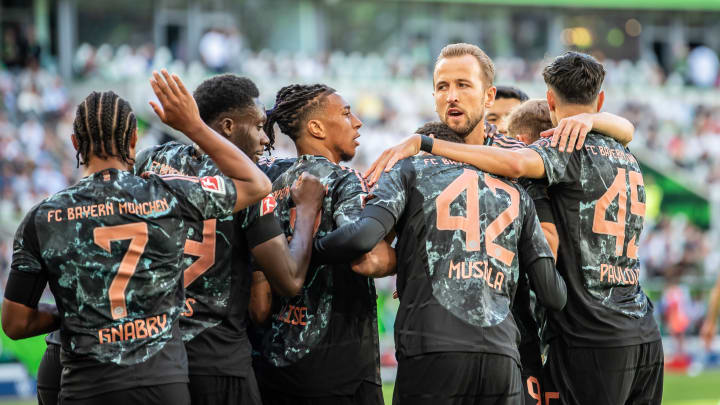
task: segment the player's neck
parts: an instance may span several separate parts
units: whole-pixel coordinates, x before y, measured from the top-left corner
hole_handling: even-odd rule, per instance
[[[591,106],[575,105],[567,105],[562,107],[556,106],[555,112],[555,116],[558,122],[563,119],[569,117],[585,113],[595,113],[598,111]]]
[[[465,143],[471,145],[484,145],[486,135],[485,130],[485,126],[484,121],[480,121],[475,127],[472,132],[465,137]]]
[[[99,172],[109,169],[114,169],[122,171],[128,171],[129,169],[128,164],[117,158],[111,157],[107,159],[102,159],[95,157],[90,157],[86,166],[83,171],[83,178]]]
[[[336,156],[326,145],[321,142],[314,142],[314,140],[306,140],[302,138],[298,139],[295,145],[298,156],[306,155],[310,155],[321,156],[326,158],[335,164],[339,164],[340,160],[340,156]]]

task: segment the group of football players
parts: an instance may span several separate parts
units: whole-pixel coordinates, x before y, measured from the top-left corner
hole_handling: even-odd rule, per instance
[[[593,57],[571,51],[556,58],[543,70],[547,100],[530,100],[520,89],[493,86],[495,71],[492,61],[478,46],[460,43],[443,47],[435,64],[432,86],[439,122],[427,123],[401,143],[386,150],[364,175],[340,164],[353,158],[362,124],[338,91],[322,84],[282,87],[268,111],[259,101],[259,90],[250,79],[228,74],[208,78],[191,95],[178,76],[156,71],[149,82],[158,100],[150,105],[163,123],[185,134],[195,144],[167,143],[136,152],[136,119],[129,104],[113,92],[91,93],[77,108],[72,137],[84,177],[76,184],[42,201],[27,214],[17,231],[2,311],[2,328],[13,340],[49,333],[38,377],[38,398],[41,404],[383,404],[374,278],[396,274],[399,306],[394,329],[398,366],[393,397],[394,404],[660,404],[662,394],[663,351],[651,303],[639,285],[638,242],[644,221],[645,193],[640,167],[626,146],[635,130],[626,119],[602,112],[604,68]],[[276,127],[295,143],[297,158],[278,159],[262,156],[273,148]],[[57,306],[38,304],[48,282]]]

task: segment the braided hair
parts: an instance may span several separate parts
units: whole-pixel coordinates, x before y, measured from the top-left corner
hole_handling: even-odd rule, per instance
[[[288,136],[294,141],[296,141],[304,124],[311,115],[319,107],[326,96],[335,93],[335,89],[323,84],[303,85],[297,84],[282,87],[277,93],[274,107],[267,111],[267,118],[264,129],[270,141],[270,145],[273,145],[275,140],[274,128],[274,124],[277,123],[281,131]]]
[[[111,91],[101,93],[93,92],[82,102],[78,105],[73,126],[73,130],[78,142],[78,147],[76,157],[79,166],[88,164],[90,154],[102,159],[107,159],[111,157],[117,157],[127,164],[132,165],[134,160],[129,156],[130,138],[137,128],[136,118],[128,102]]]

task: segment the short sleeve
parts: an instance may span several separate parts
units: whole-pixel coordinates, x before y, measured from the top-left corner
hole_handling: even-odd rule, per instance
[[[237,199],[236,189],[232,180],[228,177],[219,175],[199,177],[172,175],[159,176],[170,188],[180,201],[184,212],[189,218],[200,221],[215,218],[223,218],[232,215]]]
[[[541,228],[535,209],[534,205],[527,193],[523,191],[521,194],[521,203],[523,206],[523,211],[524,215],[522,229],[518,246],[522,247],[519,251],[519,262],[521,269],[525,269],[538,259],[545,257],[554,258],[553,254]]]
[[[32,308],[36,307],[47,283],[47,274],[42,264],[42,259],[35,224],[35,216],[38,210],[34,208],[24,219],[17,230],[13,244],[13,252],[10,272],[5,291],[5,298]]]
[[[543,161],[546,177],[548,181],[548,185],[553,185],[570,181],[568,177],[568,167],[572,158],[576,153],[561,152],[557,147],[550,147],[550,139],[542,138],[527,147],[539,154]]]
[[[368,201],[368,205],[377,206],[383,208],[392,214],[396,223],[402,215],[406,206],[412,168],[411,162],[407,159],[395,165],[389,172],[383,173],[377,185],[373,190],[371,194],[372,198]]]
[[[368,193],[368,188],[361,174],[353,169],[346,169],[347,171],[332,189],[333,191],[333,219],[337,227],[339,227],[358,220],[363,210]]]
[[[277,205],[272,193],[259,202],[247,208],[243,211],[243,215],[239,222],[239,226],[246,236],[249,250],[279,235],[283,235],[283,230],[278,220],[274,214],[274,210]]]

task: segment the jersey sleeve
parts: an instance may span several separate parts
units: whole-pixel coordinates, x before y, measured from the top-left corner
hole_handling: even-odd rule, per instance
[[[412,166],[407,159],[397,163],[388,173],[383,173],[377,185],[371,193],[371,198],[368,202],[368,206],[380,207],[391,213],[394,218],[395,224],[402,215],[406,206],[412,168]]]
[[[518,244],[520,269],[525,269],[538,259],[545,257],[554,259],[553,254],[541,228],[535,209],[534,204],[526,192],[521,191],[521,202],[524,215],[520,240]]]
[[[336,185],[332,188],[333,192],[333,219],[337,227],[339,227],[358,220],[363,210],[368,193],[368,187],[361,175],[353,169],[348,169],[348,172],[343,175]]]
[[[551,185],[568,182],[572,180],[572,174],[570,169],[571,163],[578,154],[575,152],[570,153],[566,152],[562,152],[556,147],[550,147],[550,139],[542,138],[527,147],[539,154],[542,159],[548,184]]]
[[[272,194],[270,194],[258,203],[249,207],[244,210],[244,217],[239,225],[246,236],[249,250],[279,235],[283,235],[283,231],[281,226],[274,214],[276,203]]]
[[[5,291],[5,298],[32,308],[36,308],[47,282],[47,274],[43,266],[35,224],[35,216],[38,210],[34,208],[24,219],[17,230],[13,244],[13,252],[10,272]]]
[[[180,200],[184,212],[189,218],[200,221],[215,218],[223,218],[232,215],[237,199],[236,189],[233,182],[230,178],[221,175],[197,177],[175,175],[159,176]]]
[[[146,148],[136,154],[133,169],[135,175],[140,175],[145,172],[151,171],[151,165],[152,157],[156,150],[157,146],[153,146]]]
[[[547,179],[532,179],[524,178],[519,181],[522,186],[523,186],[534,203],[535,208],[538,218],[541,223],[554,223],[554,219],[551,206],[550,200],[547,189]]]

